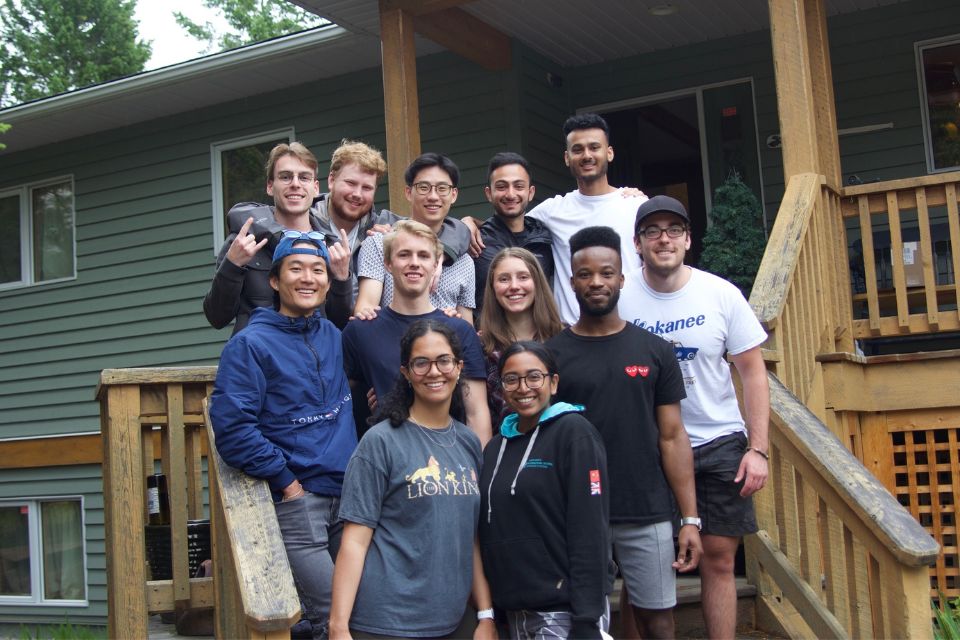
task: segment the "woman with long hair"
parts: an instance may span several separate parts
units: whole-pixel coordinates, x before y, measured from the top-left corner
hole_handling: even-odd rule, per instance
[[[448,637],[459,627],[471,590],[479,613],[475,637],[495,638],[490,598],[474,541],[480,501],[478,482],[481,454],[480,441],[466,425],[450,416],[463,413],[460,377],[463,366],[462,348],[456,335],[446,324],[433,320],[420,320],[412,324],[401,339],[400,375],[393,390],[379,402],[375,425],[364,435],[346,469],[339,516],[345,524],[334,573],[329,636],[334,639],[353,637],[428,638]]]
[[[545,638],[599,638],[608,621],[609,557],[607,476],[605,447],[599,434],[582,414],[583,406],[551,402],[559,381],[554,355],[542,343],[527,341],[509,345],[499,361],[500,379],[508,405],[514,411],[504,419],[499,432],[485,448],[480,484],[482,500],[478,534],[484,569],[495,606],[506,611],[511,639],[522,640]]]
[[[494,432],[508,412],[499,383],[498,363],[503,350],[512,343],[523,340],[544,342],[560,332],[563,327],[550,286],[538,261],[532,253],[522,248],[509,247],[498,252],[491,262],[485,288],[479,326],[481,342],[487,357],[487,395]]]

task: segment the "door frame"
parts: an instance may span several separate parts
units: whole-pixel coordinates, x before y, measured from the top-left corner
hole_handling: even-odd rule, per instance
[[[767,227],[767,217],[765,203],[765,191],[757,114],[756,88],[752,75],[718,82],[698,85],[681,89],[581,107],[576,108],[576,113],[594,112],[601,114],[607,112],[648,105],[683,97],[694,96],[696,100],[698,124],[701,150],[700,157],[703,177],[707,229],[711,226],[712,222],[709,214],[713,207],[712,198],[713,189],[711,184],[705,126],[703,92],[710,89],[745,83],[749,83],[752,106],[760,191],[757,195],[760,202],[765,234]]]

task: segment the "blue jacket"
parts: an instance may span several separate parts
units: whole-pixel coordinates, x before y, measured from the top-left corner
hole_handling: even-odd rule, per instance
[[[219,453],[228,464],[252,476],[268,480],[276,500],[284,487],[297,478],[308,492],[339,497],[346,464],[357,444],[350,392],[344,372],[340,332],[332,323],[316,314],[308,318],[289,318],[267,307],[254,309],[249,325],[229,340],[222,353],[210,405],[210,414]]]

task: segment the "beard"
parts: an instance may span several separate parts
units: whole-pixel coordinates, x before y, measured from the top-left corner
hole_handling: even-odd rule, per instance
[[[617,308],[620,296],[620,289],[615,289],[605,304],[598,306],[593,304],[578,292],[574,292],[579,305],[581,313],[593,317],[602,317],[608,315]]]

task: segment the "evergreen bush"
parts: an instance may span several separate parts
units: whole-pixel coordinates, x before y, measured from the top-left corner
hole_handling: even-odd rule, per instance
[[[733,173],[716,189],[713,200],[714,206],[710,214],[711,225],[703,238],[703,249],[699,262],[700,268],[724,278],[736,285],[748,298],[766,246],[766,239],[760,203],[750,188],[743,182],[738,174]]]

